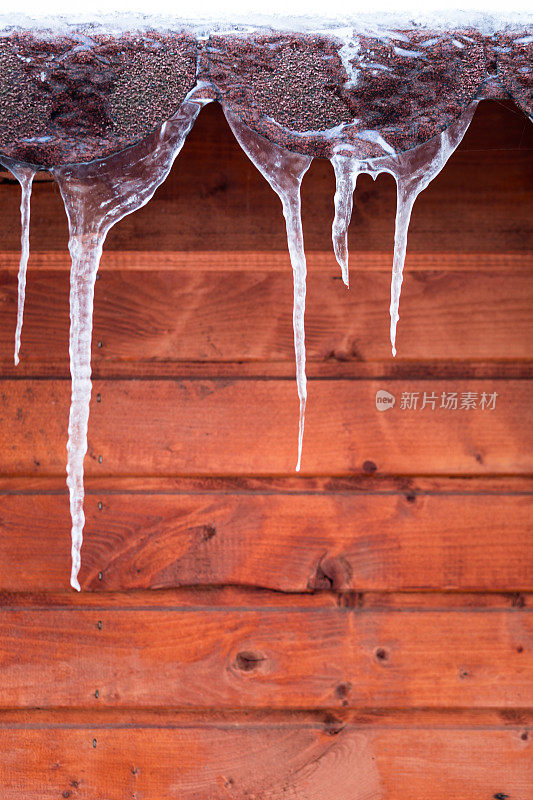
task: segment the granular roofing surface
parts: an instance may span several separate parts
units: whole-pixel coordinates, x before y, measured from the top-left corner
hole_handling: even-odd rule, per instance
[[[511,97],[524,112],[533,116],[533,37],[527,29],[485,35],[474,29],[435,30],[416,28],[410,30],[343,32],[237,31],[200,36],[177,25],[175,32],[93,33],[87,28],[54,34],[49,31],[15,30],[0,38],[0,155],[44,167],[101,159],[138,142],[176,113],[186,97],[213,96],[259,134],[291,150],[312,156],[330,157],[339,145],[350,148],[361,159],[406,151],[428,140],[449,126],[473,99],[488,96]]]

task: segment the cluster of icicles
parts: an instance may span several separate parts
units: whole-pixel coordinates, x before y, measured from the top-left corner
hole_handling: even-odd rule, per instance
[[[78,591],[84,521],[83,463],[87,448],[87,435],[91,389],[91,346],[94,287],[104,241],[108,232],[115,223],[147,203],[167,176],[201,108],[209,101],[190,94],[174,117],[136,146],[111,157],[85,164],[59,167],[52,170],[61,192],[69,223],[69,249],[71,257],[70,290],[70,335],[69,346],[72,387],[68,434],[67,484],[69,489],[72,524],[72,561],[71,584]],[[350,146],[338,144],[331,159],[336,178],[335,209],[332,236],[334,250],[345,285],[349,285],[347,233],[352,213],[354,192],[358,175],[365,172],[375,177],[382,172],[393,174],[397,185],[397,201],[390,309],[390,337],[394,356],[399,304],[409,222],[415,198],[441,170],[464,136],[477,105],[475,100],[447,130],[414,149],[398,155],[387,155],[369,160],[359,160]],[[228,108],[224,108],[226,118],[241,147],[278,195],[282,203],[294,283],[293,323],[297,383],[300,406],[297,471],[301,462],[307,392],[304,320],[306,289],[306,264],[301,216],[300,186],[312,158],[289,151],[264,139],[241,122]],[[2,162],[20,182],[22,193],[21,207],[22,243],[18,280],[18,308],[14,363],[18,365],[29,251],[30,196],[35,169],[4,158]]]

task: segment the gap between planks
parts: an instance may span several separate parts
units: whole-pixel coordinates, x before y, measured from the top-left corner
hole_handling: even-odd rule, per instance
[[[266,730],[271,729],[312,729],[336,725],[340,728],[402,730],[407,728],[418,730],[509,730],[522,731],[533,724],[533,711],[529,709],[453,709],[449,708],[435,709],[415,708],[397,709],[377,708],[359,709],[293,709],[289,710],[267,709],[217,709],[205,710],[145,708],[124,710],[119,708],[53,709],[26,708],[22,709],[0,709],[0,730],[77,729],[179,729],[212,728],[226,730],[241,728]]]
[[[482,475],[415,475],[375,476],[364,474],[345,475],[287,476],[238,475],[237,476],[212,475],[167,476],[84,476],[85,495],[97,495],[101,496],[119,494],[147,495],[218,494],[244,495],[248,494],[273,495],[283,494],[296,495],[334,494],[385,495],[417,494],[426,495],[533,495],[533,475],[522,474]],[[62,476],[12,476],[0,475],[0,495],[27,495],[58,494],[67,496],[66,478]]]
[[[493,612],[526,613],[533,608],[533,593],[521,592],[407,591],[327,591],[291,592],[245,585],[203,586],[182,586],[174,589],[154,589],[102,592],[83,591],[78,593],[68,589],[64,591],[13,592],[0,590],[0,609],[21,610],[25,609],[78,611],[163,611],[186,612],[209,611],[236,612],[256,609],[270,613],[291,611],[308,612],[338,611],[343,614],[388,613],[392,611],[404,613],[439,612]]]
[[[325,380],[350,381],[376,381],[487,380],[500,381],[533,379],[533,360],[499,360],[490,361],[400,361],[391,362],[375,360],[370,362],[333,360],[326,362],[308,360],[306,365],[307,379],[310,383]],[[93,352],[92,379],[109,382],[127,380],[144,381],[191,380],[216,382],[229,380],[250,381],[282,381],[294,382],[294,361],[210,361],[136,361],[105,359]],[[28,359],[16,366],[10,361],[0,363],[0,381],[43,381],[70,380],[69,369],[66,362],[34,361]]]

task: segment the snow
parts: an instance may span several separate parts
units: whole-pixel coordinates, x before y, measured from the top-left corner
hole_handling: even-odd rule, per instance
[[[449,29],[453,27],[473,27],[488,35],[508,27],[522,27],[532,22],[531,3],[527,0],[510,0],[502,11],[502,4],[494,0],[428,0],[422,5],[412,0],[374,0],[371,10],[363,0],[329,0],[327,4],[319,0],[292,0],[289,11],[284,0],[271,0],[267,9],[256,0],[226,0],[222,5],[214,0],[197,0],[194,4],[180,5],[167,0],[97,0],[88,11],[74,10],[71,0],[50,0],[45,4],[40,0],[23,0],[15,5],[5,7],[0,18],[0,28],[14,24],[26,27],[35,27],[35,23],[52,30],[64,29],[71,24],[89,23],[99,25],[106,30],[139,30],[149,28],[172,30],[185,24],[196,29],[231,29],[237,26],[252,29],[263,27],[283,30],[318,31],[326,27],[342,29],[348,25],[383,26],[390,29],[429,25],[434,29]]]

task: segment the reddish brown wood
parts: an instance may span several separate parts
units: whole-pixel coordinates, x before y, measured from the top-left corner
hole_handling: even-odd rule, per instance
[[[388,613],[361,609],[300,610],[264,606],[260,609],[123,609],[82,610],[6,608],[0,621],[2,692],[4,707],[62,707],[343,708],[409,707],[505,708],[530,707],[531,641],[531,615],[525,610],[479,612],[473,611],[392,611]]]
[[[164,273],[174,271],[199,273],[212,272],[219,273],[232,272],[287,273],[291,268],[287,247],[280,250],[222,250],[218,251],[200,250],[116,250],[104,249],[99,268],[99,281],[104,272],[114,271],[127,272],[135,271]],[[525,250],[489,252],[409,252],[406,257],[405,275],[411,272],[466,272],[529,273],[533,265],[533,253]],[[392,250],[388,251],[357,250],[357,259],[351,263],[350,271],[356,280],[361,279],[369,272],[383,272],[390,276],[392,257]],[[32,272],[70,271],[70,259],[67,250],[56,250],[38,251],[32,250]],[[324,250],[310,250],[306,247],[306,261],[309,273],[326,272],[340,280],[339,268],[331,248]],[[0,251],[0,268],[6,272],[19,270],[20,250],[4,250]],[[12,280],[12,276],[5,274],[6,280]],[[506,278],[501,277],[501,288]]]
[[[303,473],[318,474],[380,473],[385,474],[518,474],[532,471],[528,413],[532,388],[528,381],[450,381],[428,380],[381,384],[364,381],[310,381],[303,464]],[[94,385],[86,470],[88,475],[293,474],[296,455],[298,403],[294,381],[242,381],[96,381]],[[5,381],[0,384],[0,447],[3,455],[3,474],[32,475],[63,474],[70,386],[67,381]],[[443,391],[499,392],[495,410],[402,410],[399,403],[403,392],[435,393],[439,399]],[[375,405],[376,390],[388,387],[398,398],[395,408],[386,412],[377,412]]]
[[[290,268],[279,201],[236,145],[217,108],[203,110],[168,180],[147,207],[120,223],[108,238],[97,289],[93,365],[98,376],[144,379],[95,381],[86,481],[87,525],[81,577],[94,592],[68,590],[69,527],[64,471],[69,390],[67,375],[67,225],[55,187],[39,176],[32,203],[32,243],[21,367],[11,367],[19,238],[19,187],[13,182],[0,186],[2,222],[0,372],[20,379],[0,381],[0,675],[0,800],[121,800],[133,794],[139,800],[260,800],[401,800],[529,799],[530,628],[531,584],[527,545],[531,385],[522,379],[530,375],[531,126],[511,105],[482,103],[460,149],[415,206],[409,237],[397,362],[387,346],[388,295],[395,201],[393,179],[360,179],[350,234],[352,290],[345,292],[331,250],[334,175],[326,162],[315,162],[304,182],[303,205],[309,276],[307,331],[310,376],[309,399],[303,478],[295,475],[297,412],[290,320]],[[495,412],[376,412],[374,391],[483,391],[499,391]]]
[[[287,362],[293,370],[292,279],[289,267],[284,273],[227,271],[213,272],[104,272],[96,288],[94,328],[94,368],[102,375],[130,370],[138,375],[141,363],[148,374],[157,374],[160,364],[166,375],[172,362]],[[469,272],[407,271],[402,292],[402,321],[398,333],[399,361],[416,361],[430,356],[433,361],[528,360],[533,339],[533,326],[530,309],[533,298],[533,275],[481,270]],[[382,362],[384,368],[392,369],[387,308],[391,271],[353,274],[349,293],[333,273],[310,274],[306,315],[306,340],[308,361],[333,364]],[[26,374],[31,374],[32,366],[68,376],[68,276],[54,271],[31,276],[28,284],[22,354]],[[12,368],[14,327],[16,322],[17,275],[3,275],[0,299],[4,298],[3,324],[0,329],[0,366]]]
[[[403,494],[332,495],[212,494],[193,495],[99,494],[85,498],[86,522],[80,580],[83,589],[102,591],[200,585],[245,585],[295,593],[321,589],[365,591],[448,590],[514,591],[533,590],[533,562],[528,552],[532,505],[530,495],[418,495],[408,488]],[[70,555],[66,534],[69,529],[68,499],[63,495],[13,495],[0,498],[0,518],[4,535],[0,540],[0,589],[12,591],[60,590],[66,586]]]
[[[463,800],[466,785],[470,800],[484,800],[499,794],[520,800],[527,800],[532,774],[528,734],[521,730],[423,730],[345,728],[336,734],[333,722],[329,731],[314,727],[308,729],[267,727],[217,728],[149,728],[101,726],[96,727],[0,731],[0,777],[3,781],[5,800],[55,800],[60,796],[92,800],[123,800],[126,792],[137,797],[156,797],[166,800],[222,800],[228,796],[240,800],[263,797],[275,800],[292,797],[302,800],[349,798],[353,800],[393,800],[406,795],[426,800]]]

